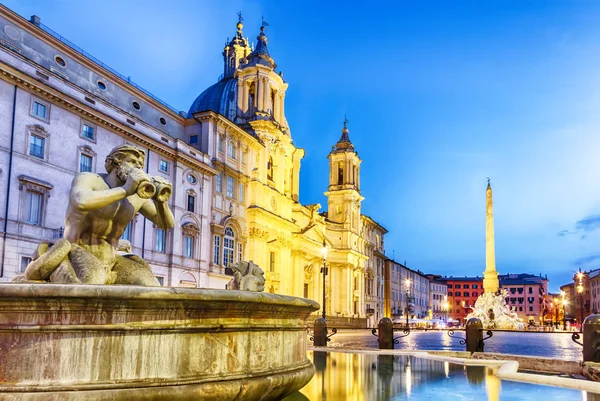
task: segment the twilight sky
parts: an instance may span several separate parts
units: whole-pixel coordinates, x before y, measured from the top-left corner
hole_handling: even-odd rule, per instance
[[[350,137],[363,161],[361,175],[363,211],[388,229],[386,254],[414,269],[448,275],[481,275],[485,267],[485,179],[490,176],[494,193],[496,262],[499,273],[547,273],[552,291],[568,281],[578,266],[585,270],[600,266],[600,8],[600,1],[390,1],[367,6],[366,2],[283,1],[183,1],[2,0],[3,4],[27,18],[36,13],[46,25],[174,107],[187,111],[194,99],[222,73],[222,49],[227,38],[234,36],[238,10],[244,14],[244,34],[255,42],[263,15],[268,24],[269,49],[289,85],[286,100],[286,114],[295,144],[307,150],[301,172],[301,203],[325,203],[328,169],[327,153],[340,136],[344,114],[348,114]]]

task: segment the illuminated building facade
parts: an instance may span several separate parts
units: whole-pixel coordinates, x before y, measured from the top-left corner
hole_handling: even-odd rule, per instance
[[[252,260],[265,270],[266,291],[310,298],[322,302],[322,242],[328,247],[326,289],[328,320],[363,326],[383,316],[383,272],[385,228],[361,212],[360,159],[350,139],[348,127],[344,122],[340,138],[329,154],[329,184],[326,189],[327,211],[322,211],[320,205],[299,204],[300,165],[305,151],[294,144],[284,110],[288,85],[270,54],[264,26],[260,31],[254,49],[244,35],[240,20],[235,36],[223,49],[223,74],[218,82],[201,93],[187,112],[176,110],[44,26],[38,17],[26,20],[0,5],[0,138],[5,146],[0,149],[0,166],[11,166],[0,174],[0,201],[3,253],[0,280],[7,281],[18,275],[39,241],[61,237],[68,185],[79,171],[103,173],[103,161],[112,147],[129,142],[147,151],[148,174],[166,177],[174,186],[172,205],[177,225],[173,230],[162,231],[138,215],[124,235],[132,244],[134,253],[144,256],[163,285],[217,288],[225,288],[231,277],[230,265],[241,260]]]

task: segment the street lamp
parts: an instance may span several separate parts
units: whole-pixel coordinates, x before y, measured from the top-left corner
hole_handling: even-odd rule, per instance
[[[446,317],[445,320],[446,325],[448,321],[448,310],[449,304],[448,304],[447,300],[445,300],[442,305],[443,308],[445,312]]]
[[[584,316],[583,303],[583,291],[584,289],[582,284],[581,281],[577,287],[577,291],[579,295],[580,303],[579,301],[580,311],[580,318],[581,316],[580,325],[581,325],[580,329],[581,333],[583,329],[583,320]]]
[[[325,321],[326,319],[326,276],[328,272],[327,270],[328,270],[326,266],[327,248],[326,243],[324,238],[323,243],[323,245],[321,250],[323,257],[323,266],[321,269],[321,273],[323,273],[322,293],[323,299],[322,306],[323,310],[322,313],[322,317]]]
[[[558,298],[554,298],[553,300],[554,304],[555,314],[554,312],[555,317],[553,326],[554,326],[555,330],[557,327],[559,318],[558,320]]]
[[[409,291],[411,282],[410,278],[408,278],[405,280],[406,288],[406,326],[408,329],[409,325]]]
[[[562,301],[563,309],[563,330],[566,331],[566,308],[567,300],[563,297]]]

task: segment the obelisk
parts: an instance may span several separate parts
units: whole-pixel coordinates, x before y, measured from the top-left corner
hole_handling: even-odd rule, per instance
[[[495,260],[494,231],[493,206],[492,201],[492,190],[489,178],[488,179],[488,183],[486,191],[486,268],[485,268],[483,284],[484,288],[484,292],[496,293],[498,291],[499,287],[498,273],[496,269]]]

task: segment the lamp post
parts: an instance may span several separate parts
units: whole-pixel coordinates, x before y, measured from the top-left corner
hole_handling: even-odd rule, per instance
[[[442,306],[445,312],[445,322],[447,325],[448,319],[448,306],[449,306],[447,301],[446,299],[442,305]]]
[[[553,326],[554,326],[555,329],[558,324],[558,298],[554,298],[553,300],[554,306],[554,317],[555,317]]]
[[[579,272],[577,273],[577,277],[579,281],[577,288],[578,295],[579,295],[580,317],[581,317],[580,324],[580,332],[584,331],[583,330],[584,308],[584,302],[583,295],[584,289],[583,282],[584,274],[582,273],[580,268],[579,267]]]
[[[326,243],[324,238],[323,240],[323,244],[321,252],[322,252],[323,258],[323,266],[321,269],[321,273],[323,273],[322,294],[323,301],[322,304],[322,317],[325,321],[326,319],[326,276],[328,272],[327,269],[326,264],[327,248]]]
[[[408,329],[409,325],[409,298],[410,294],[409,289],[410,291],[410,285],[411,281],[408,277],[405,281],[406,287],[406,326]]]
[[[563,330],[566,331],[566,307],[567,301],[564,297],[562,301],[563,309]]]

